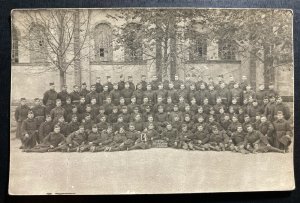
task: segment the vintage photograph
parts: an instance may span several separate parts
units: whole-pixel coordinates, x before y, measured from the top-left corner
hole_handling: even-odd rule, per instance
[[[293,160],[294,136],[294,78],[293,45],[293,11],[284,9],[211,9],[189,8],[120,8],[116,9],[18,9],[11,11],[11,82],[9,195],[135,194],[232,192],[249,191],[286,191],[295,189]]]

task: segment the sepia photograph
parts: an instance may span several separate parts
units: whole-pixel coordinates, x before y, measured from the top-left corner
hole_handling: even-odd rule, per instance
[[[11,11],[11,78],[9,195],[79,195],[201,193],[267,191],[289,191],[295,189],[293,157],[294,147],[294,70],[293,37],[293,11],[286,9],[226,9],[192,8],[154,8],[54,9],[16,9]]]

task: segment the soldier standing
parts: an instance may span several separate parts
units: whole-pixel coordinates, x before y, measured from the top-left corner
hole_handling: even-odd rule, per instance
[[[61,100],[62,101],[62,105],[65,105],[67,97],[69,97],[69,93],[67,91],[67,87],[65,84],[62,88],[62,91],[58,93],[57,98]]]
[[[16,108],[15,113],[15,119],[17,123],[16,136],[17,139],[21,139],[21,127],[24,120],[27,119],[28,113],[28,111],[31,109],[27,106],[26,101],[26,99],[25,98],[21,98],[20,101],[20,105]]]
[[[102,78],[98,77],[97,76],[95,85],[96,91],[97,93],[101,93],[103,91],[103,87],[101,83],[101,79]]]
[[[70,97],[72,102],[72,104],[77,104],[75,105],[79,104],[80,99],[80,95],[79,88],[77,85],[74,85],[73,88],[73,92],[70,93]]]
[[[46,107],[46,113],[48,113],[55,107],[55,103],[57,98],[57,92],[55,90],[55,86],[53,82],[49,83],[50,87],[50,89],[45,92],[44,95],[43,99],[43,103]]]

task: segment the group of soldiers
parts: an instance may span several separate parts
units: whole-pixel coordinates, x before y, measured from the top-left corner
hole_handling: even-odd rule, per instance
[[[33,107],[29,107],[25,98],[21,98],[20,104],[15,111],[15,118],[17,122],[17,130],[16,135],[22,142],[21,149],[26,152],[51,152],[55,151],[68,152],[84,152],[115,151],[139,149],[163,146],[156,143],[164,143],[168,147],[190,150],[198,150],[231,151],[243,153],[270,152],[276,152],[283,153],[287,152],[292,141],[292,131],[289,121],[291,116],[289,107],[281,99],[271,82],[266,89],[264,84],[259,84],[258,91],[253,91],[247,77],[243,76],[241,82],[235,81],[232,75],[226,83],[220,74],[215,81],[210,77],[206,83],[200,75],[196,82],[188,80],[184,82],[176,75],[174,80],[160,82],[157,76],[153,76],[152,82],[147,82],[145,74],[136,86],[131,75],[126,82],[123,76],[118,83],[112,83],[109,75],[105,84],[101,84],[100,76],[88,91],[86,83],[82,83],[81,88],[75,84],[70,94],[65,85],[60,93],[56,93],[54,83],[50,83],[50,88],[44,94],[43,99],[35,98]]]

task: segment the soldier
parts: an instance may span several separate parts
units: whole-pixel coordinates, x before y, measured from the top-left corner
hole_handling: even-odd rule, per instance
[[[107,76],[107,83],[106,81],[105,86],[107,86],[107,91],[109,92],[113,90],[113,85],[111,81],[111,76]],[[104,87],[103,85],[103,89],[104,91]]]
[[[133,92],[133,95],[136,99],[136,104],[141,105],[143,101],[144,93],[144,91],[146,91],[147,87],[147,84],[145,84],[146,88],[145,86],[145,90],[142,89],[143,88],[142,83],[138,83],[137,86],[136,90]]]
[[[208,78],[207,87],[212,86],[213,86],[215,90],[215,84],[212,77],[210,77]]]
[[[177,91],[178,89],[179,91],[181,84],[183,84],[183,81],[179,79],[179,76],[177,75],[174,76],[174,82],[173,80],[174,86],[174,87]]]
[[[169,89],[167,95],[167,96],[172,98],[173,103],[178,103],[179,100],[179,96],[176,89],[174,89],[174,85],[171,81],[169,84]]]
[[[203,110],[203,112],[208,115],[210,112],[211,107],[212,107],[209,103],[209,102],[208,98],[204,98],[203,101],[203,106],[202,104]]]
[[[95,122],[98,123],[100,122],[102,116],[105,116],[106,118],[105,110],[104,106],[100,106],[99,109],[99,111],[96,117]]]
[[[118,83],[114,83],[113,85],[113,89],[110,93],[110,96],[112,100],[112,103],[117,106],[118,104],[119,106],[120,96],[121,98],[121,93],[119,89],[118,88]]]
[[[112,111],[113,112],[109,114],[107,118],[108,123],[113,124],[117,122],[119,113],[118,111],[119,111],[117,106],[113,106]]]
[[[60,133],[64,135],[66,137],[68,134],[68,123],[66,122],[65,121],[63,116],[59,116],[57,122],[58,123],[52,123],[55,125],[59,125],[60,127]]]
[[[200,90],[199,88],[198,92],[195,97],[196,97],[197,103],[198,105],[202,105],[204,102],[204,98],[208,98],[209,94],[206,88],[206,87],[205,83],[201,83],[200,86]]]
[[[210,115],[208,118],[207,128],[209,133],[212,133],[213,131],[213,127],[215,126],[217,127],[219,131],[223,131],[223,129],[221,125],[217,122],[216,123],[215,119],[213,115]]]
[[[108,126],[106,130],[101,131],[101,137],[99,141],[101,141],[97,144],[99,145],[91,146],[90,151],[93,152],[108,151],[113,142],[114,135],[112,130],[112,126]]]
[[[191,131],[194,127],[194,122],[192,120],[190,115],[189,114],[185,114],[183,120],[183,124],[185,124],[186,125],[188,130]]]
[[[133,96],[133,90],[129,88],[130,86],[129,82],[127,82],[129,81],[125,82],[124,87],[121,91],[121,96],[124,97],[125,101],[126,106],[127,105],[130,104],[131,97]]]
[[[227,87],[229,90],[229,91],[234,88],[234,85],[236,82],[233,76],[231,74],[229,77],[229,81]]]
[[[256,90],[256,99],[258,100],[258,104],[261,105],[262,105],[264,98],[266,98],[266,97],[268,98],[266,90],[265,92],[265,87],[263,83],[261,83],[260,85],[259,83],[259,88],[257,92]]]
[[[89,113],[86,113],[84,119],[81,124],[82,125],[83,125],[86,132],[89,133],[92,129],[93,124],[94,126],[94,122],[93,122]]]
[[[237,104],[237,98],[233,97],[231,102],[231,106],[230,104],[229,108],[232,107],[234,112],[234,113],[238,113],[238,110],[240,106]]]
[[[172,111],[173,109],[174,111],[174,106],[176,105],[178,110],[179,110],[178,105],[176,104],[173,104],[172,99],[171,97],[167,97],[167,101],[165,105],[163,105],[164,107],[165,112],[167,112],[167,113]]]
[[[118,115],[118,119],[116,123],[114,124],[113,125],[113,131],[115,132],[120,130],[120,128],[124,128],[122,129],[127,130],[128,128],[128,124],[123,121],[123,117],[120,113],[120,115]]]
[[[199,117],[201,116],[204,120],[207,120],[208,115],[207,114],[203,112],[203,107],[201,106],[199,106],[197,110],[197,112],[194,116],[193,118],[195,123],[196,122],[197,122]]]
[[[195,150],[193,146],[193,142],[192,142],[194,138],[194,135],[192,131],[188,129],[188,128],[187,124],[182,124],[182,128],[181,132],[179,132],[177,140],[176,140],[178,143],[176,147],[178,148],[182,148],[186,150]]]
[[[207,87],[209,88],[208,93],[208,100],[210,105],[215,105],[216,101],[217,93],[215,89],[214,90],[214,86],[215,85],[211,84]]]
[[[202,83],[203,84],[205,88],[206,84],[203,79],[202,75],[199,75],[198,78],[198,80],[195,85],[196,89],[196,90],[200,91],[201,87]]]
[[[36,145],[36,141],[38,132],[38,128],[36,120],[34,119],[34,115],[32,111],[30,110],[29,109],[27,119],[24,120],[21,127],[21,139],[22,145],[21,149],[28,149],[32,148]]]
[[[94,124],[92,127],[92,129],[88,134],[87,132],[87,137],[86,142],[82,143],[84,144],[80,146],[79,151],[79,152],[83,152],[86,151],[91,150],[92,146],[98,146],[101,141],[101,134],[98,130],[97,125]]]
[[[90,103],[91,109],[91,116],[93,120],[96,120],[97,114],[98,116],[100,106],[97,104],[96,99],[97,98],[92,97],[91,100],[91,105]]]
[[[260,107],[259,109],[257,100],[253,100],[252,104],[248,110],[247,114],[249,114],[250,118],[253,119],[254,119],[257,113],[259,113]]]
[[[223,129],[227,132],[229,128],[229,127],[232,123],[232,121],[230,119],[229,114],[225,113],[224,116],[224,118],[222,119],[220,119],[220,124]]]
[[[260,152],[273,152],[284,153],[284,150],[281,150],[271,146],[268,141],[267,137],[265,136],[260,132],[253,129],[252,125],[251,124],[247,126],[247,133],[245,137],[244,145],[245,145],[247,150],[253,153]]]
[[[220,87],[217,91],[217,97],[220,97],[222,101],[222,102],[224,105],[228,105],[229,104],[230,96],[230,91],[225,87],[225,83],[223,81],[221,84],[220,82]]]
[[[113,105],[111,102],[111,98],[109,95],[106,99],[106,101],[103,106],[105,111],[105,115],[108,115],[112,113]]]
[[[21,139],[21,128],[23,121],[27,119],[28,113],[28,111],[31,109],[27,106],[26,101],[26,99],[25,98],[21,98],[20,101],[20,105],[16,108],[14,116],[17,123],[16,136],[17,139]]]
[[[185,101],[184,97],[183,96],[179,96],[179,102],[177,103],[179,110],[179,111],[184,112],[185,111],[185,107],[187,104]]]
[[[129,90],[130,88],[133,92],[135,90],[135,86],[133,82],[133,78],[130,74],[130,76],[128,76]]]
[[[239,86],[240,86],[241,90],[244,91],[246,90],[246,85],[247,87],[248,81],[247,76],[243,75],[242,78],[242,80]]]
[[[49,133],[53,131],[53,125],[51,117],[48,113],[46,116],[46,120],[40,125],[38,132],[39,133],[38,136],[38,143],[42,143],[44,139]]]
[[[144,90],[144,97],[147,97],[152,104],[156,103],[155,102],[155,91],[153,91],[150,82],[148,85],[147,83],[147,88],[145,92]]]
[[[108,151],[112,151],[110,152],[116,151],[120,151],[127,150],[127,147],[125,143],[127,139],[126,134],[126,132],[123,126],[119,128],[116,132],[113,138],[113,141]]]
[[[96,77],[95,90],[99,95],[103,90],[103,87],[101,83],[101,77],[97,76],[99,77]]]
[[[103,91],[99,94],[99,105],[103,105],[105,102],[106,100],[107,102],[107,99],[109,96],[111,100],[110,93],[110,92],[107,84],[106,83],[103,87]]]
[[[265,110],[265,114],[267,117],[269,121],[273,122],[275,119],[275,111],[276,103],[275,96],[271,96],[269,100],[269,102],[266,107]]]
[[[173,111],[170,111],[170,113],[166,107],[165,109],[167,109],[167,110],[165,110],[169,112],[168,116],[168,121],[172,123],[173,121],[174,123],[174,120],[175,116],[179,116],[179,121],[182,117],[182,112],[179,112],[179,109],[177,104],[174,104],[173,107]]]
[[[99,122],[97,124],[98,131],[101,132],[104,130],[108,130],[107,129],[109,125],[106,121],[106,116],[104,115],[99,115],[100,119],[99,117]]]
[[[221,97],[217,97],[216,100],[215,105],[213,107],[216,113],[218,114],[221,108],[224,110],[225,110],[225,106],[222,102],[222,98]]]
[[[96,85],[91,85],[91,90],[86,96],[86,101],[88,104],[91,103],[92,98],[95,98],[96,99],[96,103],[98,104],[102,104],[103,102],[104,101],[99,101],[100,97],[99,99],[99,95],[96,88]],[[101,86],[101,87],[103,91],[102,84]]]
[[[39,129],[39,125],[40,126],[43,121],[44,123],[46,111],[45,106],[42,105],[40,99],[38,98],[36,98],[34,99],[35,103],[34,108],[33,106],[32,110],[35,116],[36,121],[37,119],[37,125]]]
[[[50,132],[41,142],[40,144],[30,149],[26,149],[23,151],[28,152],[39,152],[39,153],[56,151],[56,148],[60,146],[65,142],[65,138],[64,137],[60,132],[60,126],[56,125],[54,128],[54,132]]]
[[[282,111],[284,116],[285,120],[289,120],[291,116],[289,107],[285,104],[282,102],[282,98],[281,96],[277,96],[276,103],[274,111],[274,113],[276,116],[278,111]]]
[[[174,126],[173,128],[177,130],[178,131],[182,130],[181,129],[182,124],[183,122],[181,120],[182,116],[177,115],[179,114],[174,114],[174,118],[172,122],[170,122],[172,126]],[[162,132],[163,128],[161,128],[160,127],[159,132]]]
[[[146,75],[142,75],[141,78],[141,82],[138,84],[141,84],[141,89],[142,91],[146,91],[147,87]]]
[[[196,89],[195,86],[196,85],[192,83],[189,87],[189,89],[187,89],[187,98],[186,102],[190,103],[189,102],[193,99],[191,98],[195,98],[196,99],[196,103],[197,101],[196,97],[200,96],[199,95],[199,94]]]
[[[144,123],[144,132],[148,130],[149,130],[148,127],[151,123],[156,131],[158,129],[158,125],[157,124],[154,120],[154,119],[153,115],[149,115],[147,119]]]
[[[150,100],[149,102],[149,98],[146,96],[144,96],[143,101],[143,103],[141,104],[139,109],[142,111],[142,110],[146,109],[146,106],[150,106],[151,109],[153,105],[152,104]]]
[[[131,98],[131,102],[128,106],[128,110],[129,114],[133,113],[133,109],[136,107],[138,107],[139,110],[139,105],[141,104],[137,104],[136,101],[137,101],[135,96],[133,95]],[[143,99],[142,100],[143,102]]]
[[[267,106],[269,102],[269,99],[266,95],[263,100],[263,103],[260,105],[259,106],[260,110],[258,111],[262,114],[263,114],[267,113],[265,112],[266,106]],[[258,103],[259,103],[259,102],[257,99]]]
[[[285,121],[283,113],[282,111],[278,111],[277,114],[277,119],[273,124],[275,129],[274,146],[275,147],[285,151],[286,152],[288,152],[288,148],[291,143],[292,130],[291,129],[290,123],[286,120]]]
[[[239,107],[238,112],[238,116],[237,114],[239,122],[242,124],[245,122],[245,118],[244,120],[245,114],[244,109],[241,107]]]
[[[196,102],[196,100],[193,96],[193,98],[191,98],[190,103],[190,105],[191,103],[190,108],[194,115],[195,114],[196,114],[198,110],[198,106]]]
[[[258,112],[257,112],[255,117],[252,121],[253,128],[256,130],[258,130],[261,123],[261,114]]]
[[[161,97],[163,102],[166,103],[167,95],[167,90],[163,88],[163,84],[160,82],[158,85],[158,91],[157,89],[154,93],[154,101],[157,102],[158,97]]]
[[[222,87],[220,87],[223,82],[224,84],[224,78],[223,74],[221,74],[217,76],[217,82],[215,86],[216,91],[218,92],[218,90]]]
[[[202,125],[198,125],[194,134],[193,145],[194,149],[203,151],[208,150],[209,150],[209,144],[208,144],[210,136],[206,129],[204,129]]]
[[[70,93],[70,97],[71,97],[72,104],[77,104],[75,105],[79,104],[80,99],[80,95],[79,88],[77,85],[74,85],[73,88],[73,92]]]
[[[151,83],[151,89],[153,90],[157,90],[158,88],[159,81],[157,76],[155,75],[153,75]]]
[[[147,149],[151,148],[152,144],[152,141],[155,140],[159,139],[159,135],[157,131],[154,129],[154,125],[152,123],[147,127],[147,131],[143,133],[142,132],[136,141],[135,140],[134,146],[130,147],[129,150],[140,149]]]
[[[145,111],[142,111],[142,119],[145,123],[147,121],[149,116],[153,116],[153,114],[149,105],[144,107],[146,108]]]
[[[74,115],[76,114],[72,115],[72,118],[71,122],[67,124],[67,135],[68,135],[79,129],[80,123],[79,124],[78,119],[76,115]]]
[[[50,114],[53,121],[53,123],[57,123],[58,118],[61,116],[65,117],[66,115],[64,107],[63,109],[61,105],[61,101],[62,100],[58,99],[56,101],[56,107],[51,110]]]
[[[141,144],[145,140],[141,140],[141,132],[139,132],[136,128],[135,130],[135,125],[132,123],[130,123],[129,127],[129,131],[126,132],[126,135],[127,139],[124,143],[126,149],[131,150],[132,150],[136,148],[142,147]],[[139,140],[137,143],[138,138]],[[144,146],[145,148],[147,147],[145,146]]]
[[[185,102],[188,102],[189,100],[188,95],[189,97],[189,93],[187,89],[186,89],[184,84],[182,84],[184,83],[180,84],[180,88],[178,89],[175,88],[177,91],[179,98],[180,96],[183,97]]]
[[[227,133],[231,138],[233,134],[234,133],[237,131],[238,126],[242,126],[243,127],[241,123],[239,122],[238,117],[236,114],[234,115],[233,115],[231,124],[230,124],[227,129]]]
[[[125,79],[122,73],[120,76],[120,81],[118,83],[118,87],[121,92],[125,87]]]
[[[257,130],[259,130],[263,135],[267,137],[269,143],[273,146],[274,146],[274,128],[273,124],[269,121],[267,119],[265,115],[262,115],[261,118],[261,122]]]
[[[154,119],[157,123],[158,124],[158,128],[159,132],[164,128],[166,127],[168,115],[164,112],[163,106],[158,106],[158,111],[155,115]]]
[[[79,117],[82,119],[83,118],[85,113],[86,113],[86,105],[85,98],[84,96],[80,96],[80,101],[78,105],[77,106]]]
[[[213,127],[212,125],[211,131],[212,131],[210,135],[209,140],[210,149],[217,151],[225,151],[225,150],[228,146],[229,142],[229,138],[224,131],[220,131],[218,127],[214,125]]]
[[[73,105],[71,103],[71,99],[72,98],[68,97],[67,96],[65,105],[61,106],[64,108],[65,112],[66,121],[68,122],[72,121],[71,120]]]
[[[172,127],[171,123],[166,123],[166,129],[163,131],[161,136],[163,140],[167,141],[168,145],[168,147],[176,148],[178,143],[176,142],[178,138],[178,131]]]
[[[66,101],[67,98],[70,97],[68,92],[67,91],[67,87],[68,86],[64,85],[62,87],[61,93],[60,91],[57,95],[57,98],[61,100],[62,101],[62,105],[65,105]]]
[[[239,87],[239,85],[237,81],[234,85],[234,87],[235,88],[231,89],[230,94],[231,97],[230,102],[234,96],[237,100],[237,103],[240,104],[241,104],[243,100],[242,99],[242,91]]]
[[[130,121],[130,113],[129,115],[127,106],[123,106],[121,110],[121,115],[123,116],[123,120],[125,123],[129,123]]]
[[[237,129],[236,131],[232,133],[231,137],[232,145],[230,146],[231,150],[232,151],[239,152],[244,154],[248,154],[250,152],[244,149],[245,146],[244,143],[246,133],[243,130],[243,128],[241,124],[239,124],[237,125]]]
[[[252,122],[250,116],[247,114],[245,114],[244,117],[244,123],[242,124],[243,126],[244,131],[247,131],[247,127],[248,125],[252,125]]]
[[[87,139],[87,135],[85,131],[84,126],[80,126],[79,128],[80,129],[76,131],[67,136],[66,140],[66,144],[64,148],[61,150],[69,152],[73,152],[77,151],[78,152],[80,151],[80,147],[85,143]]]
[[[45,92],[43,98],[43,103],[46,107],[46,113],[49,113],[55,106],[55,102],[57,98],[57,92],[55,90],[55,86],[53,82],[51,82],[50,84],[49,82],[50,88],[50,89]]]
[[[251,89],[251,85],[249,84],[247,84],[245,90],[243,92],[243,99],[248,99],[248,101],[250,97],[253,98],[255,98],[256,97],[255,92]]]
[[[135,116],[138,114],[140,114],[140,111],[138,106],[137,106],[133,108],[133,111],[130,115],[130,121],[134,121],[135,120]]]

